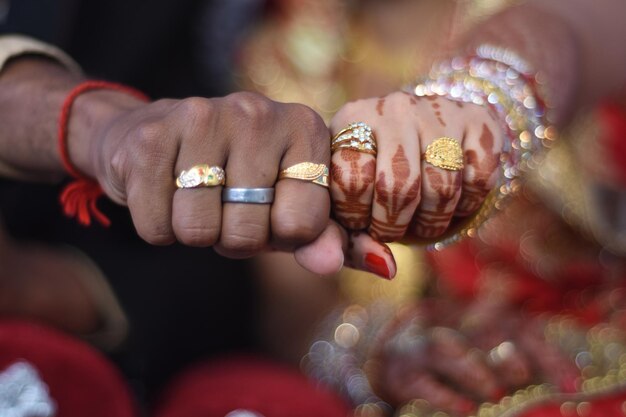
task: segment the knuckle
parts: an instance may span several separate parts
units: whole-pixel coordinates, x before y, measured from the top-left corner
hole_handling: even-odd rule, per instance
[[[172,243],[176,239],[172,232],[170,228],[164,225],[152,225],[150,226],[137,227],[137,232],[140,237],[148,243],[152,245],[161,246],[167,245]]]
[[[101,182],[108,195],[116,202],[124,204],[126,201],[126,192],[125,188],[129,180],[132,170],[131,156],[127,149],[117,149],[110,160],[109,166],[105,167],[105,175],[106,181]]]
[[[299,104],[289,104],[290,108],[288,121],[289,125],[289,130],[295,133],[289,136],[292,146],[298,141],[296,145],[300,147],[311,155],[324,158],[325,162],[328,163],[330,158],[330,149],[328,144],[330,133],[323,120],[315,111],[307,106]]]
[[[274,238],[282,243],[295,244],[295,245],[308,243],[316,239],[322,231],[322,223],[318,217],[312,214],[304,216],[302,212],[297,213],[291,210],[282,212],[280,216],[280,221],[273,223],[272,231]]]
[[[156,143],[158,143],[158,141],[163,134],[165,130],[165,126],[162,122],[158,121],[151,121],[140,123],[135,129],[135,137],[136,139],[132,142],[139,146],[144,147],[152,147]]]
[[[110,163],[110,169],[111,171],[109,177],[119,180],[125,178],[130,168],[130,163],[132,159],[130,153],[127,148],[121,147],[116,149],[111,158]]]
[[[395,110],[402,111],[406,111],[408,101],[406,94],[400,91],[395,92],[391,93],[385,97],[385,106],[390,106],[388,107],[391,112],[391,114],[395,114]]]
[[[201,247],[205,247],[212,246],[217,240],[217,231],[211,227],[194,225],[192,224],[184,224],[176,226],[176,234],[178,241],[188,246]]]
[[[346,103],[339,109],[331,121],[331,126],[334,131],[338,131],[346,126],[343,126],[355,120],[355,116],[359,114],[359,110],[361,110],[362,106],[363,100],[359,100]]]
[[[317,131],[322,130],[326,130],[326,126],[321,117],[314,110],[307,106],[302,104],[289,104],[292,116],[297,124],[307,129],[313,129]]]
[[[344,128],[349,123],[358,121],[362,118],[363,114],[371,114],[372,110],[377,104],[379,98],[367,98],[363,99],[360,99],[346,103],[340,108],[330,122],[331,130],[334,132]]]
[[[189,97],[180,101],[178,105],[178,110],[186,120],[193,121],[201,121],[203,122],[209,119],[213,113],[213,105],[212,101],[206,98],[198,97]]]
[[[251,92],[237,92],[226,97],[227,102],[231,107],[235,114],[236,114],[250,122],[256,122],[267,119],[274,111],[275,103],[269,99],[260,94]]]
[[[126,164],[127,172],[130,176],[131,172],[142,173],[150,170],[154,161],[159,159],[159,155],[163,153],[164,142],[163,138],[165,129],[163,125],[159,122],[144,123],[137,127],[135,137],[131,142],[127,149],[119,151],[118,163],[122,164]]]

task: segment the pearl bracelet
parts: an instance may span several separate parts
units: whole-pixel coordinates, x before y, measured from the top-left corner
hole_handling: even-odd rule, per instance
[[[475,56],[455,58],[435,64],[429,74],[417,80],[416,85],[410,87],[410,92],[418,96],[440,96],[455,101],[491,107],[498,115],[503,129],[509,139],[506,144],[501,155],[502,174],[498,183],[475,214],[451,229],[449,233],[428,244],[429,249],[439,250],[466,237],[472,237],[476,235],[478,227],[492,215],[495,209],[500,209],[507,198],[520,188],[522,172],[535,168],[540,160],[542,152],[556,137],[556,129],[549,124],[547,115],[548,109],[546,101],[542,99],[540,77],[529,70],[530,66],[516,54],[508,50],[484,44],[478,48]]]

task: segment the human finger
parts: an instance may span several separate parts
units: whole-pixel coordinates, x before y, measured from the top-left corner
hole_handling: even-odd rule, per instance
[[[516,341],[519,335],[520,325],[520,317],[512,313],[508,306],[503,305],[501,300],[476,299],[466,311],[464,319],[467,323],[477,323],[465,328],[465,334],[473,344],[484,352],[485,361],[494,372],[502,385],[511,388],[516,388],[529,385],[535,376],[535,372],[528,356]]]
[[[422,177],[420,170],[420,145],[417,126],[414,119],[407,116],[407,109],[417,106],[417,100],[411,95],[400,92],[395,92],[385,97],[375,100],[376,113],[371,115],[369,120],[376,129],[378,141],[378,151],[376,163],[376,178],[372,206],[371,223],[367,231],[377,240],[385,242],[398,241],[403,237],[419,202]]]
[[[566,353],[562,351],[556,346],[548,342],[543,331],[543,324],[538,320],[533,320],[521,328],[517,342],[536,366],[535,371],[539,373],[545,378],[561,388],[565,392],[576,392],[577,388],[577,382],[580,377],[580,373],[573,360],[568,357]]]
[[[419,99],[419,105],[416,109],[419,113],[419,122],[421,155],[423,155],[421,167],[422,177],[421,199],[412,221],[412,234],[421,238],[433,238],[442,235],[449,225],[461,193],[462,169],[462,148],[465,134],[460,112],[453,102],[439,97],[425,97]]]
[[[348,233],[348,243],[344,253],[344,265],[356,269],[372,273],[386,279],[390,279],[394,278],[397,272],[397,266],[393,255],[389,247],[385,244],[376,240],[366,232],[360,231],[352,231]]]
[[[271,230],[273,247],[289,251],[315,241],[326,228],[330,215],[330,197],[328,189],[328,173],[330,161],[330,151],[328,143],[330,133],[320,116],[307,106],[296,104],[281,104],[279,109],[283,122],[287,141],[280,163],[281,174],[275,186],[276,194],[271,210]],[[308,179],[298,178],[302,173]]]
[[[223,99],[223,107],[220,116],[220,129],[230,135],[228,158],[226,165],[227,185],[223,192],[222,229],[219,242],[215,248],[221,254],[232,257],[248,257],[266,249],[270,240],[270,230],[273,247],[291,250],[298,246],[312,241],[321,234],[328,221],[330,204],[328,192],[325,188],[310,182],[283,179],[276,184],[279,170],[304,162],[325,165],[329,164],[328,131],[320,117],[307,107],[302,105],[277,103],[257,94],[249,93],[235,93]],[[233,193],[245,193],[245,201],[230,198]],[[257,194],[265,196],[263,201],[257,199]]]
[[[348,234],[343,228],[333,221],[329,220],[327,227],[317,239],[309,244],[297,248],[294,252],[295,258],[299,265],[311,272],[321,275],[331,275],[337,273],[343,267],[344,261],[344,250],[348,245]]]
[[[491,401],[496,400],[505,393],[500,385],[496,376],[486,363],[478,350],[470,347],[462,335],[452,329],[443,327],[432,328],[431,338],[432,340],[429,348],[431,360],[429,363],[430,369],[437,373],[469,394],[484,401]]]
[[[346,146],[352,142],[357,146],[336,149],[333,153],[331,159],[331,179],[330,188],[334,218],[343,226],[350,230],[362,230],[369,226],[376,168],[376,158],[375,153],[359,149],[358,144],[361,138],[365,139],[367,134],[365,126],[349,127],[353,123],[367,123],[373,115],[366,99],[345,104],[330,122],[330,130],[334,141],[346,141]],[[375,126],[368,126],[373,130],[375,140]]]
[[[223,169],[226,149],[223,139],[215,134],[214,120],[217,109],[211,100],[200,98],[192,98],[181,101],[178,111],[184,114],[194,114],[193,118],[186,124],[183,132],[175,170],[178,175],[177,183],[179,187],[174,194],[172,208],[172,221],[173,229],[178,241],[189,246],[207,247],[213,245],[219,238],[221,227],[221,193],[224,173]]]
[[[277,118],[277,104],[259,95],[250,93],[234,93],[220,100],[220,115],[216,130],[221,135],[225,135],[228,142],[227,159],[225,167],[226,175],[226,183],[222,193],[222,219],[220,237],[214,248],[221,255],[232,258],[244,258],[252,256],[267,248],[270,236],[270,219],[271,203],[274,197],[274,184],[278,174],[278,169],[286,140],[280,122]]]
[[[163,114],[163,109],[169,109],[172,104],[172,100],[163,100],[149,105],[144,115],[138,120],[128,120],[132,125],[122,131],[115,130],[110,133],[121,137],[110,159],[110,180],[107,184],[107,194],[115,197],[116,201],[127,205],[138,235],[150,244],[161,245],[173,243],[176,239],[172,224],[172,199],[176,188],[173,176],[178,152],[178,139],[179,131],[169,124]]]
[[[476,115],[473,122],[467,126],[464,144],[464,157],[465,165],[463,171],[462,193],[456,208],[455,215],[460,216],[466,216],[475,212],[495,185],[499,176],[500,156],[503,149],[504,138],[503,133],[492,118],[487,116],[490,112],[486,108],[468,104],[463,105],[468,107],[473,106],[473,111]]]
[[[508,387],[513,388],[517,388],[525,386],[531,383],[533,378],[532,368],[528,358],[517,346],[512,340],[504,340],[487,351],[487,361],[497,375],[499,380]]]

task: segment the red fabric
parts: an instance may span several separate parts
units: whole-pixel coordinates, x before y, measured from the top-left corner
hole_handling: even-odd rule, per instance
[[[162,405],[156,413],[155,417],[223,417],[230,412],[239,409],[250,410],[261,414],[265,417],[346,417],[350,412],[350,408],[330,391],[316,386],[296,370],[262,359],[250,357],[235,357],[219,361],[205,363],[194,367],[175,380],[163,397]]]
[[[120,84],[103,81],[87,81],[78,85],[68,93],[63,103],[59,117],[58,134],[58,149],[64,168],[75,180],[66,186],[59,197],[66,216],[71,217],[77,217],[80,224],[87,226],[91,225],[91,216],[95,217],[97,221],[107,228],[110,224],[110,220],[98,209],[96,202],[103,192],[98,182],[82,173],[71,161],[67,142],[69,121],[72,107],[77,97],[86,92],[101,89],[114,90],[129,94],[141,100],[147,101],[148,99],[144,94],[132,88]]]
[[[35,367],[44,383],[48,386],[50,395],[57,407],[57,417],[135,417],[135,409],[128,389],[121,376],[103,356],[89,346],[57,331],[33,323],[9,320],[0,320],[0,372],[19,360],[26,361]]]
[[[626,187],[626,109],[617,104],[612,103],[608,103],[600,108],[600,115],[606,130],[605,134],[600,139],[602,143],[606,148],[606,155],[610,158],[608,162],[612,167],[615,174],[615,178],[622,186]]]
[[[522,307],[527,311],[535,313],[545,312],[571,314],[588,324],[597,324],[603,318],[603,308],[598,305],[593,296],[594,291],[599,290],[599,277],[603,275],[598,266],[583,262],[572,264],[548,281],[531,273],[516,261],[513,253],[519,253],[519,248],[502,248],[490,258],[483,261],[475,254],[476,250],[471,239],[467,239],[442,251],[432,252],[427,255],[431,265],[436,272],[441,287],[451,295],[467,300],[476,296],[482,283],[481,273],[497,256],[497,261],[505,266],[509,278],[507,294],[510,305]]]

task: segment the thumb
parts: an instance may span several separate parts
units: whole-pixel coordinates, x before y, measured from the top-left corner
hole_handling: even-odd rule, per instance
[[[313,242],[295,250],[294,255],[297,262],[304,268],[314,273],[322,275],[330,275],[338,272],[344,264],[349,267],[372,273],[387,279],[393,278],[397,271],[395,260],[388,246],[375,240],[365,232],[348,232],[335,222],[331,220],[322,234]]]
[[[391,279],[396,275],[397,269],[396,263],[393,254],[387,245],[376,240],[365,232],[360,232],[356,231],[349,234],[348,246],[345,255],[345,266],[372,273],[386,279]]]
[[[342,248],[347,247],[348,237],[347,232],[334,221],[330,220],[322,234],[313,242],[299,248],[294,251],[294,256],[299,265],[313,273],[321,275],[331,275],[337,273],[342,268],[344,261],[344,253]]]

